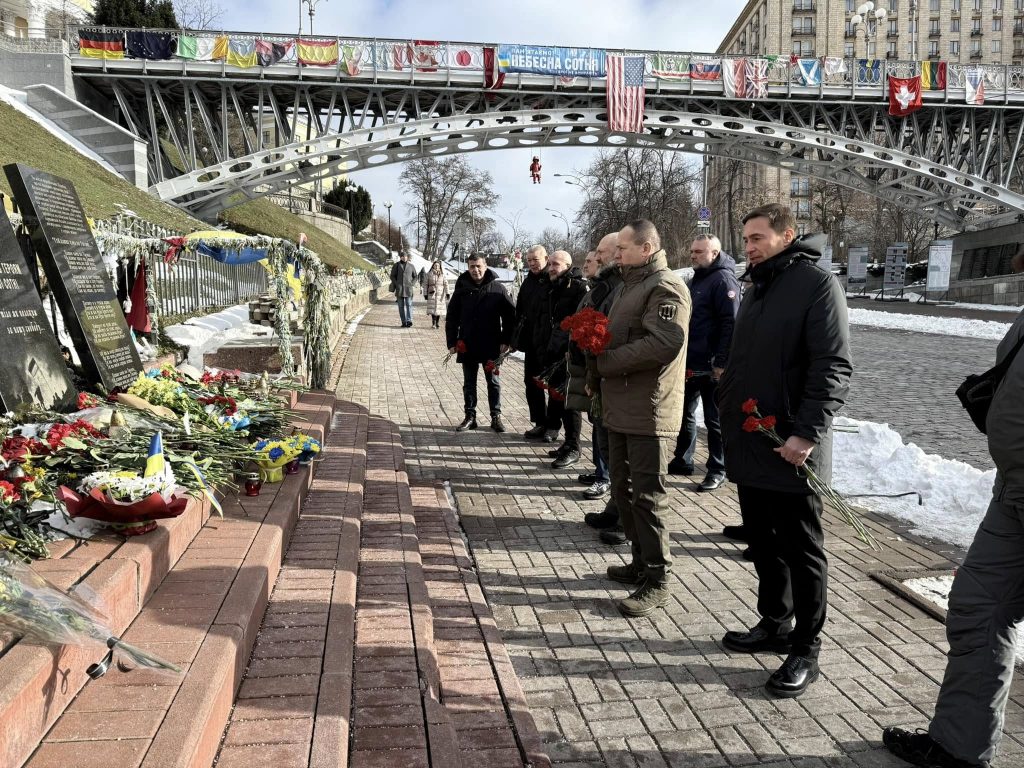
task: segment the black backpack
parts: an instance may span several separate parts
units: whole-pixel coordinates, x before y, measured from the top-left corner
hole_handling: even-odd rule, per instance
[[[958,388],[956,394],[973,422],[983,434],[987,434],[986,421],[990,406],[999,384],[1007,372],[1018,352],[1024,344],[1024,334],[1012,350],[999,364],[982,374],[968,376]]]

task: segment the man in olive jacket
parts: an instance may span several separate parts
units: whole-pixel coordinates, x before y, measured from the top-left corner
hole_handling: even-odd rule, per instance
[[[741,513],[759,580],[758,599],[759,624],[747,631],[726,633],[723,644],[731,650],[750,653],[765,651],[790,653],[783,666],[767,680],[768,692],[781,697],[798,697],[818,675],[819,636],[826,618],[827,569],[821,520],[822,503],[798,468],[808,464],[825,483],[831,476],[831,426],[834,415],[844,403],[852,370],[846,302],[843,290],[831,274],[817,266],[825,236],[795,237],[796,225],[791,210],[777,203],[754,209],[744,219],[744,241],[752,287],[747,290],[736,319],[729,361],[719,385],[719,407],[728,478],[737,484]],[[786,443],[778,448],[768,436],[744,428],[752,410],[754,400],[761,418],[775,417],[776,430]]]
[[[610,343],[604,353],[597,357],[597,371],[601,377],[602,417],[608,431],[612,492],[626,535],[632,543],[632,561],[624,566],[608,566],[609,579],[640,586],[618,606],[626,616],[646,616],[665,605],[670,597],[668,582],[671,559],[664,507],[668,456],[681,424],[685,370],[686,329],[690,319],[690,299],[687,287],[669,269],[657,230],[649,220],[638,220],[621,229],[617,244],[624,288],[611,308],[609,318]]]

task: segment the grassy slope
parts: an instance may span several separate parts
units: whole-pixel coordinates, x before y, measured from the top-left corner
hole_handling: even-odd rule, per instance
[[[116,204],[120,203],[147,221],[175,230],[185,232],[206,228],[203,224],[176,207],[163,203],[88,159],[7,104],[0,102],[0,165],[19,162],[71,180],[75,185],[87,215],[94,218],[109,218],[120,211]],[[10,195],[10,188],[5,175],[0,173],[0,191]]]

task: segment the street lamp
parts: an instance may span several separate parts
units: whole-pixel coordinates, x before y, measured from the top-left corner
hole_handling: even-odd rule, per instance
[[[570,225],[568,220],[565,215],[560,212],[550,208],[545,207],[545,210],[551,212],[553,217],[562,219],[566,226],[567,236],[567,247],[569,241],[571,238],[571,234]]]
[[[857,8],[855,13],[850,19],[854,34],[854,50],[856,54],[856,34],[859,29],[863,29],[865,41],[865,57],[869,57],[868,40],[877,38],[879,28],[884,22],[887,16],[887,11],[883,8],[875,8],[875,3],[870,0]],[[873,18],[875,22],[875,29],[873,35],[870,31],[870,22]]]
[[[383,205],[384,205],[388,212],[388,241],[389,259],[392,255],[392,242],[391,219],[391,209],[393,205],[393,201],[384,201]]]
[[[310,35],[313,36],[313,24],[316,6],[320,2],[326,2],[326,0],[300,0],[300,20],[301,18],[301,10],[302,4],[306,4],[308,7],[308,13],[310,21]]]
[[[580,187],[580,188],[585,190],[586,188],[580,177],[573,174],[566,174],[556,173],[552,176],[564,179],[564,183]]]
[[[357,186],[350,182],[344,187],[344,190],[347,194],[348,210],[350,227],[355,235],[353,207],[353,195],[358,190]]]

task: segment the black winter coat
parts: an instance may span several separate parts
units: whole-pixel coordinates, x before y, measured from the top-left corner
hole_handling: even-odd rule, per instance
[[[460,340],[465,342],[467,353],[458,355],[457,363],[470,362],[485,363],[498,357],[501,344],[510,344],[515,318],[515,309],[508,292],[493,270],[487,269],[480,284],[474,283],[467,272],[459,275],[448,307],[445,327],[447,346],[450,350]]]
[[[545,299],[549,285],[547,271],[542,271],[536,274],[528,272],[523,280],[519,290],[515,309],[516,317],[515,331],[512,341],[512,346],[532,357],[536,356],[543,351],[544,346],[536,347],[535,342],[535,332],[536,320],[540,311],[541,304]]]
[[[589,282],[590,290],[585,294],[576,312],[590,307],[607,316],[614,300],[621,291],[623,284],[621,270],[616,266],[608,266],[600,270]],[[595,359],[581,351],[575,343],[569,342],[569,361],[568,365],[569,383],[566,399],[566,407],[571,410],[588,411],[591,405],[591,397],[586,394],[585,388],[587,376],[587,366],[592,365],[596,367]]]
[[[692,303],[692,312],[688,335],[687,368],[698,373],[710,372],[713,367],[725,369],[732,340],[735,318],[740,302],[740,285],[735,273],[736,264],[733,258],[722,252],[709,267],[695,269],[693,278],[689,285]]]
[[[748,270],[752,285],[745,294],[737,317],[729,360],[717,392],[728,479],[738,484],[790,493],[809,493],[806,480],[774,451],[775,443],[760,432],[745,432],[742,427],[747,416],[741,408],[747,399],[756,399],[761,416],[776,416],[778,433],[784,440],[793,434],[816,443],[808,464],[827,483],[831,476],[831,423],[846,399],[852,369],[846,299],[837,279],[816,265],[825,236],[816,235],[795,240],[783,253]]]
[[[543,363],[546,367],[563,358],[568,350],[570,334],[560,327],[563,320],[575,313],[588,290],[587,283],[583,280],[581,271],[577,268],[572,268],[555,280],[550,282],[545,302],[541,309],[541,317],[536,321],[547,329]]]

